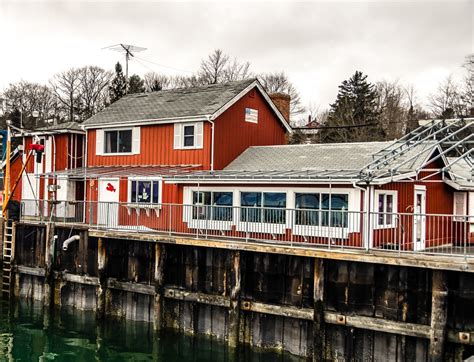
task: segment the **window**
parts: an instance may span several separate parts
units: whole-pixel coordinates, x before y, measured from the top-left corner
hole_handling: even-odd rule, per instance
[[[232,221],[232,217],[233,193],[231,192],[193,191],[193,206],[193,219],[198,219],[222,221]]]
[[[248,222],[258,222],[269,223],[284,224],[286,221],[286,193],[276,192],[241,192],[241,221]]]
[[[198,149],[203,147],[203,122],[196,122],[192,123],[174,123],[174,149]]]
[[[396,191],[383,191],[385,192],[376,191],[375,195],[375,199],[377,203],[377,226],[384,227],[390,227],[395,226],[396,220]]]
[[[455,220],[458,221],[463,221],[464,218],[461,216],[465,216],[467,213],[467,204],[466,199],[467,197],[467,193],[463,192],[454,192],[454,215],[456,215]]]
[[[104,131],[105,139],[105,146],[104,153],[132,153],[132,130],[130,129],[128,130],[120,130]]]
[[[348,194],[311,193],[295,193],[295,207],[296,209],[295,222],[298,225],[343,227],[348,227]]]
[[[131,183],[131,199],[130,197],[131,202],[142,203],[152,203],[156,204],[159,203],[159,181],[143,180],[132,180]]]
[[[194,125],[186,125],[182,128],[184,129],[183,140],[183,146],[186,147],[193,147],[194,145]]]

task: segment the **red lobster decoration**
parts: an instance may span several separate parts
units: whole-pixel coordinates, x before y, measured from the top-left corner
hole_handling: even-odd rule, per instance
[[[112,192],[116,192],[116,190],[114,186],[110,183],[108,183],[106,187],[106,190]]]

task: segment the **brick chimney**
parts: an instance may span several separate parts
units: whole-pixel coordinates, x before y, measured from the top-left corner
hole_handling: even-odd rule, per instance
[[[290,102],[291,98],[289,94],[283,93],[271,93],[273,94],[269,94],[269,96],[275,105],[281,113],[287,122],[289,123],[290,119]]]

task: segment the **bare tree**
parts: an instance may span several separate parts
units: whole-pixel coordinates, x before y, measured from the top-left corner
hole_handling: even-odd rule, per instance
[[[465,109],[462,98],[462,93],[458,84],[454,80],[452,76],[448,76],[444,81],[440,83],[435,93],[431,95],[429,100],[431,111],[434,117],[446,118],[450,118],[463,115]]]
[[[296,118],[304,112],[304,108],[301,104],[301,100],[300,96],[298,92],[294,86],[289,80],[287,76],[283,71],[278,73],[266,73],[258,75],[258,79],[264,88],[268,93],[277,93],[279,92],[289,94],[291,98],[290,104],[290,108],[291,118]]]
[[[201,80],[205,84],[216,84],[221,83],[225,81],[225,74],[228,62],[229,62],[229,56],[223,53],[222,49],[216,49],[205,59],[201,61],[200,70],[198,71],[197,78]]]
[[[170,88],[171,83],[171,79],[170,77],[166,75],[153,72],[149,72],[144,75],[144,83],[146,92],[153,92],[161,90]]]
[[[56,97],[60,108],[63,112],[63,117],[68,119],[70,121],[74,121],[79,115],[81,108],[80,102],[81,102],[80,92],[82,73],[80,69],[74,68],[69,69],[69,70],[56,74],[50,82],[51,87]]]
[[[235,57],[232,61],[228,61],[223,73],[223,77],[225,82],[236,81],[241,80],[248,79],[252,77],[252,73],[250,71],[250,63],[248,62],[240,63]]]
[[[4,95],[7,99],[13,109],[17,109],[21,114],[24,126],[29,127],[34,125],[31,121],[34,110],[38,112],[38,118],[34,121],[42,120],[50,116],[55,113],[55,106],[54,97],[50,89],[44,85],[23,81],[21,81],[16,83],[10,84],[8,88],[4,90]]]
[[[466,71],[466,74],[464,78],[462,93],[462,99],[464,103],[468,109],[469,114],[474,107],[474,54],[469,54],[466,58],[465,62],[463,66]]]
[[[407,125],[408,105],[406,97],[406,93],[403,88],[396,82],[385,81],[376,82],[377,104],[379,115],[379,125],[383,128],[385,136],[389,140],[401,137],[405,132]]]
[[[82,109],[81,111],[82,119],[87,119],[104,108],[107,104],[108,92],[108,86],[113,76],[113,73],[96,66],[86,66],[77,70],[80,72],[78,91],[78,95]]]

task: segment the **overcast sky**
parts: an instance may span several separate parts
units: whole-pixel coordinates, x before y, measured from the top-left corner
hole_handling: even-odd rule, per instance
[[[98,65],[111,70],[116,61],[123,61],[123,55],[101,48],[121,42],[146,47],[146,51],[137,55],[143,60],[131,61],[130,73],[143,74],[151,70],[172,74],[188,74],[199,67],[200,60],[214,49],[220,48],[233,57],[251,62],[253,72],[285,71],[299,91],[305,106],[311,102],[324,108],[335,99],[338,84],[358,69],[366,73],[371,81],[386,79],[412,84],[417,88],[418,98],[425,99],[449,73],[460,78],[465,55],[474,52],[473,27],[474,1],[308,1],[304,2],[286,1],[219,2],[103,1],[12,1],[0,0],[0,91],[10,83],[21,79],[38,82],[47,82],[55,73],[74,66]],[[147,62],[142,59],[183,70],[179,71]]]

